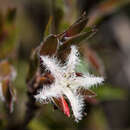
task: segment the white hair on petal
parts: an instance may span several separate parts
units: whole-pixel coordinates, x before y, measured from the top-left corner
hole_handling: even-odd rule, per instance
[[[72,109],[75,119],[76,123],[77,122],[82,119],[83,105],[84,107],[83,97],[77,94],[72,92],[71,90],[67,88],[65,92],[64,90],[64,92],[68,99],[71,105]]]
[[[51,85],[51,87],[48,87],[48,86],[43,86],[43,89],[41,91],[39,91],[39,94],[35,95],[35,97],[37,101],[41,102],[41,103],[44,102],[44,103],[48,103],[49,101],[51,101],[52,98],[55,97],[55,98],[58,98],[60,96],[60,91],[58,89],[56,89],[56,87],[54,87],[54,85]],[[56,91],[57,90],[57,91]]]
[[[75,84],[73,88],[72,86],[72,89],[78,89],[80,87],[84,87],[82,88],[88,89],[93,86],[96,85],[100,84],[104,81],[103,77],[98,77],[91,75],[83,75],[83,77],[77,77],[74,81]]]
[[[83,85],[87,87],[87,89],[94,85],[98,86],[96,85],[103,83],[104,79],[103,77],[97,77],[92,75],[86,76],[88,75],[84,75],[84,81],[87,81],[85,82],[87,83],[83,82],[86,83]],[[85,88],[85,87],[84,86],[84,88]]]
[[[62,70],[60,66],[60,64],[57,60],[57,59],[53,57],[54,58],[50,58],[47,56],[41,56],[41,60],[42,58],[43,63],[46,67],[46,69],[50,71],[52,74],[53,76],[54,74],[54,77],[58,78],[62,78],[61,74]]]
[[[76,46],[72,45],[74,46],[71,46],[71,51],[69,55],[66,63],[67,65],[66,66],[69,72],[70,71],[74,71],[76,64],[79,63],[79,57],[78,56],[79,54],[77,49]]]
[[[79,59],[78,55],[78,51],[76,48],[76,46],[71,46],[71,51],[68,57],[67,61],[65,65],[61,65],[57,60],[57,59],[53,57],[51,58],[47,56],[41,56],[43,63],[46,67],[51,73],[54,76],[55,80],[53,84],[49,86],[43,86],[43,88],[40,92],[39,90],[39,94],[35,95],[36,100],[37,100],[42,103],[48,103],[49,101],[53,101],[52,97],[58,98],[62,96],[66,96],[70,103],[72,108],[73,114],[75,118],[76,122],[77,121],[81,120],[83,115],[82,115],[84,104],[84,100],[83,102],[84,97],[78,93],[77,94],[77,89],[81,88],[88,89],[92,86],[95,85],[101,84],[104,80],[102,77],[98,77],[91,75],[88,74],[86,75],[77,76],[75,70],[76,64],[78,64],[80,60]]]

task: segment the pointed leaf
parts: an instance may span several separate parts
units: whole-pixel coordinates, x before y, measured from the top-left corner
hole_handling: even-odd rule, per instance
[[[96,96],[96,93],[91,90],[86,89],[82,88],[81,87],[78,91],[78,93],[84,96],[91,97],[89,98],[94,97]]]
[[[79,44],[82,40],[87,39],[88,39],[93,36],[96,32],[97,31],[93,28],[94,29],[89,30],[86,32],[81,33],[74,36],[70,38],[64,42],[63,41],[63,45],[59,48],[64,48],[72,45],[73,44]]]
[[[69,27],[69,29],[67,29],[64,35],[64,37],[71,37],[79,33],[83,30],[87,23],[88,19],[86,15],[86,13],[84,13],[76,22]]]
[[[43,85],[43,84],[46,85],[44,84],[48,85],[49,83],[49,85],[53,83],[54,79],[54,78],[50,73],[46,72],[43,76],[39,76],[41,75],[37,76],[36,82],[39,86],[40,84]]]
[[[94,29],[90,28],[92,29],[88,29],[87,32],[84,32],[80,34],[74,35],[76,36],[71,37],[67,40],[64,42],[63,43],[60,47],[57,53],[57,57],[62,61],[64,62],[70,52],[71,49],[70,48],[71,45],[75,44],[79,44],[82,40],[87,39],[88,39],[93,36],[96,32],[97,31],[93,28]]]

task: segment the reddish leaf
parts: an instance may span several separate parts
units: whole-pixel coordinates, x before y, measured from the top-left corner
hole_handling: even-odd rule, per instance
[[[76,72],[76,76],[80,76],[79,77],[83,75],[82,73]]]
[[[67,40],[63,42],[63,45],[61,45],[58,51],[57,56],[60,60],[64,62],[66,59],[66,58],[70,52],[70,46],[75,44],[79,44],[82,40],[87,39],[88,39],[93,36],[96,32],[96,31],[94,28],[92,29],[87,30],[87,32],[84,32],[80,34],[74,35],[76,36],[71,37]]]
[[[86,13],[84,13],[74,24],[70,26],[68,30],[67,29],[64,35],[64,37],[71,37],[79,33],[83,30],[87,23],[88,19],[86,15]]]
[[[96,33],[96,29],[94,28],[92,28],[86,32],[81,33],[74,36],[70,38],[64,42],[63,41],[63,45],[59,48],[64,48],[69,46],[73,44],[77,44],[81,42],[82,40],[87,39],[88,39]]]
[[[98,103],[98,102],[95,97],[96,97],[96,93],[89,89],[80,88],[77,92],[81,95],[84,96],[84,97],[86,101],[87,102],[91,104],[95,104],[94,105]],[[80,74],[80,76],[81,76],[81,75]]]
[[[90,97],[91,98],[96,96],[96,93],[91,90],[80,88],[78,91],[79,94],[85,96]]]
[[[51,56],[55,54],[58,48],[59,41],[58,40],[56,36],[52,34],[48,36],[44,42],[43,41],[40,47],[40,55],[47,55]]]
[[[48,84],[52,84],[54,80],[54,77],[49,73],[47,72],[42,76],[38,75],[40,76],[37,75],[36,82],[37,86],[41,84],[41,85],[45,84],[43,85]]]

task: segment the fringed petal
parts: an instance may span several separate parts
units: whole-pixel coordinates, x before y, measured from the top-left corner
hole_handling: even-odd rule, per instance
[[[58,98],[62,95],[61,94],[60,90],[56,88],[56,87],[51,85],[50,87],[46,86],[43,86],[43,88],[40,92],[39,90],[39,94],[35,95],[36,100],[40,102],[41,103],[47,103],[51,101],[53,97]]]
[[[75,79],[71,88],[76,90],[77,89],[81,87],[87,89],[88,89],[95,85],[101,84],[104,80],[104,78],[100,77],[96,77],[92,75],[84,75],[86,76],[80,77],[75,78]]]
[[[68,73],[73,72],[74,72],[75,67],[78,62],[79,64],[79,60],[78,55],[79,54],[77,48],[76,50],[76,46],[71,46],[71,51],[69,57],[68,55],[68,59],[66,63],[67,65],[66,66],[67,72],[70,72]]]
[[[72,92],[69,88],[66,88],[64,92],[64,93],[68,99],[71,105],[72,109],[75,119],[76,123],[77,122],[82,119],[83,114],[82,116],[82,114],[84,105],[83,98],[83,97],[77,94]]]
[[[46,69],[50,71],[55,78],[58,79],[56,78],[61,79],[62,77],[62,68],[61,68],[59,63],[58,62],[56,58],[50,58],[47,56],[41,56],[41,58],[43,62],[43,63],[46,67]]]

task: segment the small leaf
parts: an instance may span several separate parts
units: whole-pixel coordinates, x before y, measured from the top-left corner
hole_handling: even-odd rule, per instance
[[[42,86],[43,84],[46,85],[44,84],[48,85],[49,83],[49,85],[53,83],[54,79],[54,78],[50,73],[46,72],[43,76],[39,75],[39,77],[38,75],[36,80],[37,86],[41,84]]]
[[[74,36],[70,38],[64,42],[63,41],[63,45],[59,48],[64,48],[72,45],[73,44],[79,44],[82,40],[87,39],[88,39],[96,33],[96,31],[93,27],[93,29],[89,30],[86,32],[81,33]]]
[[[84,13],[77,21],[68,28],[65,32],[64,37],[71,37],[79,33],[83,30],[87,23],[88,19],[86,15],[86,13]]]
[[[90,97],[91,98],[96,96],[96,93],[91,90],[80,88],[78,91],[78,93],[84,96]]]
[[[88,39],[93,36],[96,32],[96,31],[94,28],[90,30],[87,30],[87,32],[84,32],[80,34],[74,35],[76,36],[71,37],[67,40],[63,42],[63,43],[60,47],[57,53],[57,57],[62,61],[64,62],[66,58],[70,52],[70,46],[75,44],[79,44],[82,40],[87,39]]]
[[[48,36],[45,41],[41,43],[40,50],[40,55],[47,55],[51,56],[55,54],[57,50],[59,42],[56,36],[52,34]]]
[[[92,104],[97,104],[98,102],[95,97],[97,96],[95,92],[89,89],[80,88],[77,92],[79,92],[77,93],[83,96],[84,96],[86,102]]]

